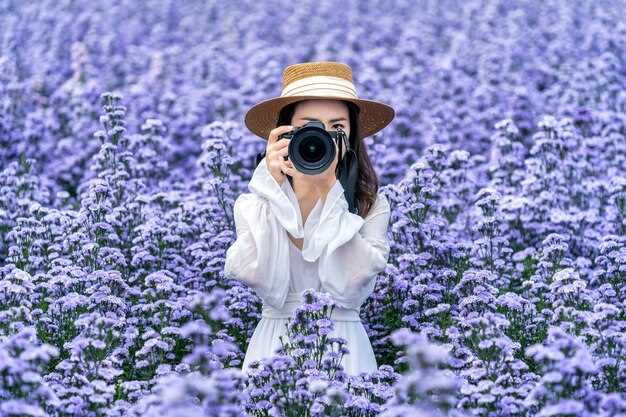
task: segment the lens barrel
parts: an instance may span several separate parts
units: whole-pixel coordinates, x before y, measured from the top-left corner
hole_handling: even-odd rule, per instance
[[[285,138],[290,139],[288,150],[289,159],[297,170],[309,175],[315,175],[324,172],[332,163],[335,157],[336,152],[334,140],[330,133],[326,131],[322,122],[316,121],[310,121],[304,125],[289,132],[279,136],[279,140]]]

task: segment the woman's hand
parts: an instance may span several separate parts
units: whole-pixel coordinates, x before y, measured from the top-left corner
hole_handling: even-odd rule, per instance
[[[284,156],[288,154],[288,150],[289,140],[285,139],[279,140],[278,137],[280,134],[288,132],[292,130],[294,126],[288,125],[284,125],[275,128],[271,130],[269,135],[265,153],[267,157],[265,157],[268,170],[280,186],[285,179],[285,175],[287,167],[287,161],[285,161]]]

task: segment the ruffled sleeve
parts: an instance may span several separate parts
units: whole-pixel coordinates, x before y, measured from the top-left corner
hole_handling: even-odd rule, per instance
[[[318,269],[322,290],[329,292],[337,304],[343,307],[358,309],[373,291],[377,274],[386,268],[390,248],[387,236],[387,230],[390,217],[390,206],[386,197],[379,192],[375,201],[367,216],[363,218],[349,211],[342,184],[337,180],[327,195],[321,210],[313,210],[311,214],[317,217],[310,223],[315,225],[305,230],[304,246],[302,253],[305,260],[312,262],[319,258]]]
[[[234,218],[237,238],[234,243],[227,249],[224,270],[225,277],[241,281],[252,287],[263,302],[280,310],[283,306],[288,292],[290,275],[289,249],[286,231],[297,237],[303,237],[304,233],[299,212],[287,196],[285,181],[280,186],[270,173],[264,157],[257,166],[248,185],[250,192],[240,194],[234,204]]]

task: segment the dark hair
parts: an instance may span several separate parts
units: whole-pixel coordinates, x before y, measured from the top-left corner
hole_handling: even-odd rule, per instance
[[[358,140],[359,135],[357,118],[359,111],[358,105],[348,101],[340,100],[347,104],[349,112],[350,128],[349,142],[351,147],[354,147],[357,157],[359,169],[359,176],[355,191],[355,195],[357,206],[357,214],[363,218],[367,216],[376,199],[379,183],[377,175],[371,163],[364,140]],[[276,126],[291,125],[291,121],[298,101],[287,105],[281,109]],[[293,178],[287,174],[287,178],[293,188]]]

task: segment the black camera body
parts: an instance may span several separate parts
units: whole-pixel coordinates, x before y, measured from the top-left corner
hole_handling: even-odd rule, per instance
[[[336,131],[326,131],[322,122],[318,121],[310,121],[304,125],[294,129],[289,132],[279,135],[278,140],[285,139],[291,140],[288,147],[288,156],[284,156],[285,160],[289,159],[292,163],[295,169],[307,175],[315,175],[324,172],[332,163],[336,155],[335,141],[341,141],[338,145],[341,150],[341,144],[348,141],[345,132],[340,129]]]

